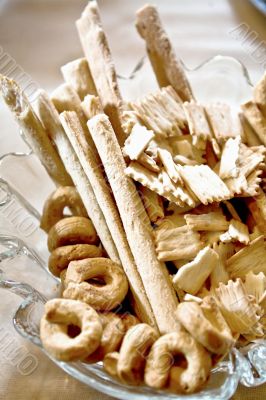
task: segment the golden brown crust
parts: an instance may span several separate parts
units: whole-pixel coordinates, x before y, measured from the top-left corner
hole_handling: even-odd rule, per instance
[[[64,208],[69,207],[71,211],[73,216],[82,216],[87,217],[87,212],[83,204],[79,194],[76,189],[72,186],[64,186],[57,189],[48,197],[44,205],[43,210],[40,227],[48,233],[51,227],[57,223],[60,219],[64,218]]]
[[[164,388],[167,384],[172,366],[174,362],[174,355],[183,354],[187,361],[187,365],[179,376],[178,382],[175,386],[171,385],[172,390],[180,391],[186,393],[191,393],[199,389],[207,380],[210,373],[211,365],[211,358],[208,352],[188,333],[181,328],[178,332],[174,332],[161,336],[153,345],[147,359],[144,376],[145,382],[148,386],[158,389]]]
[[[179,320],[186,330],[200,343],[208,350],[213,353],[222,355],[227,353],[234,343],[234,340],[230,330],[215,301],[212,297],[205,298],[201,304],[192,301],[190,302],[184,302],[179,304],[176,312]]]
[[[71,261],[75,260],[79,260],[87,258],[92,258],[99,257],[103,256],[103,252],[101,248],[94,245],[88,244],[75,244],[73,245],[67,245],[54,249],[50,255],[48,263],[49,270],[56,276],[60,276],[61,272],[66,269]]]
[[[128,284],[127,279],[120,265],[107,258],[90,258],[76,261],[71,261],[67,269],[67,270],[64,282],[65,288],[63,295],[63,297],[82,301],[94,307],[95,309],[103,311],[108,311],[113,309],[122,303],[128,291]]]
[[[119,350],[121,344],[126,331],[124,323],[120,316],[116,314],[111,312],[105,313],[98,313],[103,327],[103,332],[100,345],[95,352],[85,359],[85,362],[91,363],[95,363],[104,359],[105,355]]]
[[[61,299],[52,299],[47,302],[45,306],[45,313],[41,320],[40,329],[40,335],[44,348],[57,359],[61,361],[72,361],[84,358],[95,351],[99,345],[102,335],[102,325],[100,319],[95,310],[88,305],[78,301]],[[69,326],[74,326],[82,331],[78,335],[73,338],[69,336],[68,329]]]
[[[88,218],[82,217],[73,216],[73,217],[64,218],[56,223],[50,230],[48,236],[48,248],[50,252],[61,246],[69,245],[74,244],[97,244],[99,241],[97,234],[94,227],[92,223]]]

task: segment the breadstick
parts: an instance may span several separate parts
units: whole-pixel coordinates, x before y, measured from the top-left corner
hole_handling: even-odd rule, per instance
[[[106,36],[103,30],[100,18],[99,11],[96,1],[90,1],[83,12],[81,17],[76,23],[81,43],[88,62],[91,73],[105,113],[109,116],[110,120],[119,142],[120,146],[123,146],[126,136],[121,125],[122,99],[118,86],[116,74],[109,47]]]
[[[68,63],[61,67],[61,71],[63,75],[65,82],[71,85],[75,90],[78,94],[82,101],[87,94],[97,95],[97,91],[89,68],[87,60],[84,58],[79,58]]]
[[[81,104],[82,109],[87,119],[89,119],[98,114],[103,112],[103,110],[100,102],[99,97],[92,95],[87,95],[83,100]]]
[[[51,95],[51,99],[53,103],[59,114],[65,111],[74,111],[76,112],[84,130],[87,130],[87,119],[84,113],[81,105],[81,101],[77,93],[70,84],[62,84],[53,91]],[[95,152],[97,152],[94,143],[93,146],[95,148]]]
[[[87,118],[84,113],[82,108],[82,104],[76,92],[70,85],[66,84],[62,84],[55,89],[51,95],[51,99],[53,103],[59,114],[65,111],[75,111],[78,116],[80,122],[82,126],[82,128],[88,135],[87,139],[91,148],[91,150],[94,154],[94,156],[98,164],[98,168],[101,163],[97,150],[91,136],[88,131],[87,124]]]
[[[83,170],[83,169],[61,125],[57,111],[45,91],[40,91],[38,97],[38,109],[40,118],[43,124],[49,132],[57,147],[59,153],[65,164],[66,168],[70,174],[77,189],[81,197],[88,214],[93,223],[103,245],[109,256],[113,261],[120,262],[117,250],[108,228],[103,214],[95,197],[93,189]]]
[[[116,244],[121,261],[130,284],[134,299],[137,305],[137,309],[141,312],[140,319],[156,327],[156,322],[139,274],[126,238],[125,234],[119,214],[112,196],[110,188],[106,181],[103,171],[101,170],[89,143],[88,139],[88,135],[83,129],[75,112],[64,112],[60,115],[60,119],[67,135],[81,163],[85,173],[89,180],[93,188],[97,200],[100,205],[111,234]]]
[[[132,180],[126,176],[125,171],[126,166],[114,132],[107,116],[102,113],[88,121],[88,126],[99,153],[112,189],[124,227],[131,250],[133,255],[147,295],[154,313],[157,323],[159,329],[162,334],[168,332],[179,330],[179,324],[174,315],[175,310],[177,306],[177,300],[165,265],[158,261],[152,236],[152,229],[145,210],[138,193]]]
[[[33,151],[40,160],[49,175],[55,183],[56,185],[69,186],[73,184],[71,179],[66,170],[58,154],[49,137],[49,132],[47,132],[31,106],[29,101],[16,82],[4,76],[0,75],[0,90],[6,103],[14,115],[16,120],[20,127],[25,137],[27,142]]]
[[[137,12],[136,27],[140,35],[146,42],[147,52],[159,85],[161,87],[171,85],[183,101],[189,101],[194,98],[188,81],[185,75],[182,65],[176,56],[174,50],[166,33],[161,23],[157,9],[151,5],[146,5]]]

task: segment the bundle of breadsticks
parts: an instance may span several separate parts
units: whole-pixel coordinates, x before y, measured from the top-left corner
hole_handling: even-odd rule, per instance
[[[233,345],[241,346],[264,336],[266,300],[266,251],[264,239],[266,232],[265,160],[266,140],[266,74],[254,88],[253,99],[239,107],[238,113],[222,103],[200,104],[195,98],[182,66],[162,25],[156,7],[147,5],[137,12],[136,27],[146,46],[148,56],[158,83],[158,89],[132,102],[123,101],[120,93],[116,73],[96,2],[90,1],[77,22],[77,28],[85,56],[62,66],[64,81],[49,97],[43,90],[39,91],[37,103],[34,108],[15,82],[5,76],[0,77],[1,92],[31,147],[39,158],[57,187],[44,204],[41,226],[48,234],[49,270],[62,281],[62,298],[47,301],[40,327],[40,335],[44,348],[60,361],[103,362],[104,369],[115,378],[132,385],[145,384],[153,388],[188,393],[197,391],[207,382],[212,366],[228,354]]]

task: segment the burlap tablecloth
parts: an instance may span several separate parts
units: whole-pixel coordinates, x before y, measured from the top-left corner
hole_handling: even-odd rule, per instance
[[[152,2],[159,6],[162,18],[171,37],[175,42],[179,55],[189,67],[194,67],[210,57],[218,54],[235,56],[245,64],[254,83],[259,78],[266,67],[265,28],[265,19],[248,1],[238,0],[185,0],[158,0]],[[74,22],[80,14],[87,1],[77,0],[59,0],[55,1],[33,0],[0,0],[0,73],[3,66],[3,54],[10,56],[37,82],[47,90],[51,90],[62,81],[59,69],[66,62],[78,57],[82,54]],[[104,400],[108,398],[68,376],[44,356],[37,348],[20,338],[13,329],[10,316],[20,301],[16,296],[1,290],[0,315],[1,315],[0,345],[0,399],[13,400],[37,399],[42,400],[79,399]],[[145,0],[99,0],[103,21],[118,71],[125,75],[129,74],[136,63],[144,53],[144,46],[134,29],[134,13],[137,8],[144,4]],[[25,146],[19,138],[17,128],[5,106],[0,102],[0,155],[9,151],[24,150]],[[5,333],[12,342],[13,348],[25,346],[28,353],[36,357],[36,368],[28,375],[23,375],[18,365],[10,361],[7,350],[1,345],[1,341]],[[262,399],[266,397],[266,386],[253,389],[247,389],[240,387],[233,399]],[[12,226],[5,216],[0,215],[0,233],[11,230]],[[248,40],[244,40],[243,32],[250,36]],[[25,185],[31,186],[31,182],[25,181]]]

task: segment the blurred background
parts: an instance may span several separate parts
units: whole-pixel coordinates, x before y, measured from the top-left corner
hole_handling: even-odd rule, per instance
[[[240,60],[247,68],[253,83],[257,81],[266,69],[266,17],[253,4],[255,0],[159,0],[149,0],[158,6],[164,25],[176,48],[177,54],[189,68],[194,68],[206,60],[218,54],[232,56]],[[25,71],[33,81],[50,92],[63,81],[59,68],[70,60],[83,56],[75,24],[87,2],[82,0],[0,0],[0,73],[4,73],[8,62],[19,66],[21,71]],[[44,356],[37,349],[16,336],[17,340],[28,348],[38,359],[38,366],[30,376],[23,376],[17,370],[16,366],[12,365],[2,356],[0,362],[0,399],[13,400],[31,399],[46,400],[69,400],[75,398],[97,400],[107,400],[106,396],[100,394],[69,377],[57,368]],[[117,71],[122,75],[128,76],[145,52],[144,43],[137,33],[134,26],[135,11],[148,0],[98,0],[104,27],[107,34]],[[25,150],[26,146],[19,137],[18,129],[11,115],[0,99],[0,156],[11,151]],[[10,310],[13,306],[7,295],[4,302],[2,298],[1,322],[7,330],[15,335],[10,318]],[[245,390],[240,389],[234,399],[261,399],[266,397],[261,388]],[[259,0],[261,7],[265,9],[265,0]],[[8,311],[5,317],[4,310]]]

